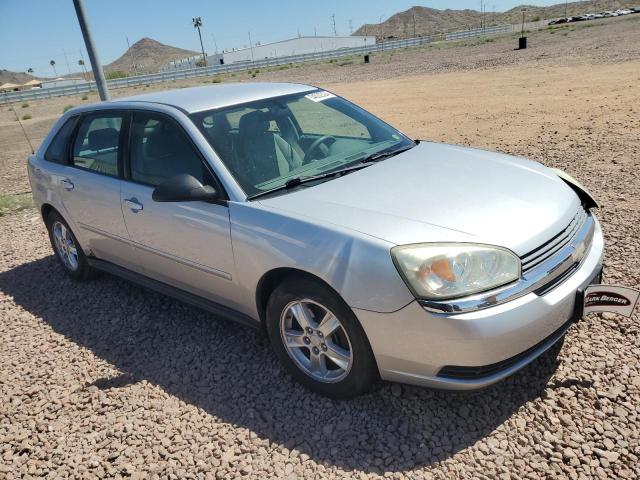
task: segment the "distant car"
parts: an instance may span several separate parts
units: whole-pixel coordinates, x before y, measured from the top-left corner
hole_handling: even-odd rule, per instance
[[[618,15],[617,13],[610,11],[605,11],[600,13],[606,18],[609,17],[617,17]]]
[[[558,18],[560,19],[553,20],[548,23],[548,25],[552,25],[563,24],[567,23],[570,20],[567,18]]]
[[[633,13],[633,11],[629,9],[620,9],[615,12],[616,13],[619,15],[627,15]]]
[[[632,11],[630,12],[635,13],[640,13],[640,7],[633,7],[629,9]]]
[[[591,209],[597,205],[585,189],[565,173],[525,159],[470,148],[413,140],[354,104],[318,87],[294,84],[240,83],[151,93],[72,109],[63,115],[28,162],[29,179],[57,258],[71,279],[87,279],[95,269],[103,270],[267,332],[277,357],[294,378],[320,394],[343,398],[367,392],[376,378],[449,389],[476,389],[497,382],[525,366],[553,345],[582,314],[582,291],[602,275],[603,234]],[[55,279],[43,279],[49,289],[62,288]]]

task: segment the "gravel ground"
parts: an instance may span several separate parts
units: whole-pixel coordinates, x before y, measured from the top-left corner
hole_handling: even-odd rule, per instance
[[[205,478],[532,478],[640,478],[640,335],[638,310],[632,320],[615,315],[590,315],[571,328],[564,341],[528,367],[500,384],[476,393],[450,393],[382,383],[369,395],[344,403],[317,397],[291,381],[278,365],[267,343],[256,333],[106,275],[85,284],[68,281],[54,259],[37,211],[27,210],[0,218],[0,478],[60,477]],[[638,55],[620,60],[621,52],[611,52],[619,60],[604,62],[595,54],[593,62],[564,68],[536,62],[479,72],[475,70],[335,85],[336,90],[372,109],[413,135],[522,154],[565,169],[587,185],[604,204],[598,213],[606,235],[605,281],[640,288],[640,135]]]

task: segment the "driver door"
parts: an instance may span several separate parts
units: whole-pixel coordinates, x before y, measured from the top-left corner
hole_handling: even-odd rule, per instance
[[[136,111],[132,114],[128,162],[121,192],[122,209],[126,226],[145,274],[152,278],[222,304],[228,304],[229,293],[232,288],[233,256],[231,245],[229,212],[227,205],[202,202],[156,202],[152,200],[152,192],[162,181],[179,174],[191,174],[204,185],[210,185],[221,193],[221,189],[211,171],[184,131],[174,119],[156,112]]]

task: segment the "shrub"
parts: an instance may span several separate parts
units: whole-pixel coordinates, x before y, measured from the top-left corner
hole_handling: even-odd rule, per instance
[[[536,16],[532,18],[531,21],[533,22],[537,22],[541,20],[541,17],[540,16]]]
[[[211,83],[221,83],[222,81],[222,79],[221,78],[216,76],[211,79]]]
[[[28,108],[29,106],[29,104],[27,103],[23,103],[21,106],[21,108]]]
[[[252,73],[251,75],[253,79],[254,78],[256,77],[256,73]]]
[[[353,64],[353,61],[351,60],[346,60],[339,63],[338,62],[338,66],[345,66]]]
[[[69,110],[75,106],[73,105],[66,105],[63,109],[63,113],[67,112]]]
[[[81,100],[85,101],[88,100],[88,96],[87,95],[83,95],[81,98]]]
[[[115,71],[107,73],[106,78],[108,80],[116,79],[121,78],[125,78],[129,76],[129,74],[123,71],[117,70],[119,71]]]
[[[32,119],[32,116],[29,114],[25,114],[24,116],[23,114],[22,120],[27,120]]]
[[[200,60],[195,63],[196,67],[205,67],[207,66],[206,61],[202,60]]]

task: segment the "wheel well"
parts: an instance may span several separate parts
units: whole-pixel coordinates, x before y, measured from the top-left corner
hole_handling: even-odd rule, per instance
[[[55,210],[55,208],[51,205],[46,203],[42,205],[41,210],[41,214],[44,222],[46,223],[48,217],[51,212]]]
[[[266,318],[266,306],[270,296],[277,286],[282,283],[285,279],[295,276],[308,278],[323,284],[335,292],[335,289],[320,278],[310,273],[293,268],[277,268],[264,274],[258,283],[256,291],[256,304],[261,322],[264,326]]]

